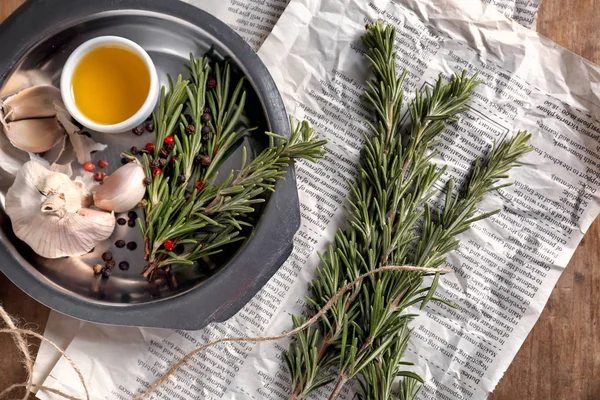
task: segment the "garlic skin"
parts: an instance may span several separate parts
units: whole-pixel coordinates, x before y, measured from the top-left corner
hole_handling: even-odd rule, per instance
[[[143,198],[146,192],[146,185],[144,184],[145,174],[143,167],[137,160],[133,161],[121,167],[104,179],[103,183],[93,194],[95,206],[105,211],[124,212],[134,209]]]
[[[111,236],[115,226],[114,214],[81,207],[89,198],[83,187],[71,181],[67,175],[51,171],[39,162],[29,160],[18,172],[14,183],[7,191],[5,203],[5,211],[10,218],[15,235],[30,246],[34,252],[43,257],[54,258],[69,256],[79,256],[87,253],[97,245]]]
[[[81,133],[81,130],[71,122],[71,117],[70,115],[61,103],[55,103],[54,106],[57,120],[66,132],[72,145],[79,163],[82,164],[92,159],[91,153],[105,150],[108,145],[96,142],[92,139]]]
[[[47,85],[37,86],[26,89],[6,99],[3,104],[5,118],[7,122],[17,121],[25,119],[42,118],[54,117],[56,114],[55,103],[62,104],[61,93],[59,89],[53,86]]]

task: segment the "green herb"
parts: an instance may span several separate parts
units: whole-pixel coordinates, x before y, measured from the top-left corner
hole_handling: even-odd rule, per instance
[[[383,266],[412,264],[423,267],[438,268],[444,263],[447,254],[459,246],[456,235],[469,229],[472,223],[494,213],[478,214],[477,206],[486,194],[506,185],[498,183],[516,163],[517,159],[530,150],[526,143],[531,135],[523,131],[493,149],[487,160],[477,160],[465,188],[456,192],[452,179],[447,182],[445,202],[439,211],[432,211],[428,201],[440,193],[435,187],[447,167],[438,168],[432,161],[438,137],[457,113],[464,111],[471,92],[479,83],[476,78],[458,75],[445,85],[441,77],[432,89],[418,90],[409,107],[411,124],[405,135],[401,134],[404,74],[396,74],[395,29],[379,22],[369,26],[363,41],[368,50],[367,55],[375,73],[375,79],[368,83],[367,97],[376,111],[377,123],[370,126],[371,134],[366,137],[355,183],[351,187],[349,229],[337,231],[333,246],[321,257],[322,265],[318,270],[308,300],[316,314],[338,290],[364,273]],[[349,380],[357,378],[361,397],[365,399],[390,399],[393,381],[400,376],[400,399],[416,398],[422,380],[417,374],[405,370],[404,354],[411,335],[410,323],[415,316],[407,313],[407,308],[418,303],[422,308],[430,300],[444,302],[435,296],[440,274],[435,275],[431,283],[424,286],[424,273],[408,271],[386,271],[365,279],[344,295],[321,319],[318,327],[301,331],[284,356],[292,379],[290,399],[301,399],[317,388],[335,381],[330,398],[336,400]],[[294,326],[300,326],[305,320],[294,316]]]
[[[274,191],[276,181],[285,177],[287,167],[297,159],[316,160],[324,155],[324,141],[319,141],[306,121],[298,124],[290,119],[292,135],[289,139],[268,131],[269,146],[248,163],[246,149],[242,147],[242,161],[239,171],[233,171],[220,183],[216,183],[218,168],[240,144],[244,136],[255,129],[242,124],[246,97],[243,78],[231,90],[231,68],[227,63],[223,69],[218,62],[213,69],[206,57],[198,59],[191,56],[188,68],[191,80],[183,80],[181,74],[174,84],[170,78],[168,91],[163,87],[158,111],[153,115],[156,129],[156,144],[151,155],[144,155],[143,162],[147,176],[154,178],[148,187],[144,220],[139,222],[145,241],[145,256],[148,263],[143,275],[149,278],[159,269],[163,269],[173,264],[194,265],[200,261],[208,263],[208,257],[222,251],[223,246],[242,240],[241,232],[243,227],[252,226],[248,221],[249,214],[253,213],[257,204],[265,201],[264,192]],[[174,246],[187,245],[186,251],[175,253]]]

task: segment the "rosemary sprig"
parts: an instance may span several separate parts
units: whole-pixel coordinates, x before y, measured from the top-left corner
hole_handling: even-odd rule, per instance
[[[148,263],[143,275],[150,277],[156,270],[174,264],[193,265],[209,256],[219,253],[224,246],[243,239],[240,235],[242,228],[250,225],[246,220],[258,203],[264,202],[264,193],[275,189],[275,182],[284,177],[286,168],[297,159],[316,160],[324,155],[324,141],[319,141],[307,122],[296,124],[290,119],[293,133],[290,139],[269,132],[269,146],[248,163],[246,149],[242,148],[242,163],[238,172],[231,171],[223,182],[216,184],[218,168],[240,144],[243,137],[254,129],[245,125],[243,115],[246,96],[243,77],[231,90],[231,67],[227,64],[223,67],[217,63],[212,68],[208,59],[191,57],[187,67],[191,79],[185,81],[180,75],[174,84],[169,76],[169,87],[162,89],[158,111],[153,116],[156,128],[156,143],[151,155],[144,154],[143,161],[147,176],[154,177],[148,187],[144,220],[138,220],[145,240],[145,255]],[[187,245],[184,253],[174,251],[175,245]]]
[[[418,91],[410,105],[411,125],[406,138],[401,133],[401,128],[404,74],[396,74],[396,55],[393,49],[395,33],[393,27],[377,23],[370,26],[363,40],[368,50],[367,57],[374,69],[375,78],[369,85],[367,96],[377,113],[377,125],[371,125],[371,135],[366,136],[356,181],[351,187],[350,229],[337,231],[334,244],[322,257],[322,267],[318,269],[308,301],[318,311],[342,287],[363,273],[383,266],[409,264],[437,268],[445,261],[446,254],[458,246],[456,235],[468,229],[472,223],[491,214],[477,215],[477,205],[486,194],[503,186],[496,185],[516,163],[517,158],[529,150],[526,145],[529,135],[523,132],[494,149],[487,161],[477,161],[465,190],[455,194],[452,179],[446,186],[447,195],[443,210],[433,213],[427,201],[438,192],[434,187],[446,168],[437,168],[432,162],[438,135],[445,130],[445,123],[464,109],[477,82],[475,77],[470,78],[464,73],[455,77],[446,85],[441,78],[431,90]],[[357,284],[353,290],[345,294],[323,317],[318,328],[300,332],[285,357],[292,379],[292,399],[302,399],[319,386],[336,381],[330,399],[336,399],[347,382],[357,377],[365,399],[388,399],[394,379],[401,376],[401,399],[415,398],[421,380],[416,374],[404,370],[403,356],[411,333],[409,325],[414,316],[405,312],[409,306],[437,300],[434,296],[439,276],[435,277],[430,287],[423,287],[424,279],[422,273],[402,271],[381,273]]]

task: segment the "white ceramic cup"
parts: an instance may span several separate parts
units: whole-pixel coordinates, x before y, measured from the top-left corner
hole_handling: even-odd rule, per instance
[[[106,133],[121,133],[132,129],[142,124],[153,111],[159,98],[159,83],[158,74],[155,66],[148,54],[141,46],[131,40],[116,36],[100,36],[85,42],[75,49],[68,59],[63,68],[60,85],[62,98],[67,110],[73,118],[86,127],[94,131]],[[147,98],[139,110],[131,117],[121,122],[114,124],[100,124],[93,121],[86,117],[76,106],[72,90],[72,80],[74,72],[79,63],[83,57],[93,50],[105,46],[115,46],[127,49],[138,55],[144,62],[149,71],[150,79],[150,86]]]

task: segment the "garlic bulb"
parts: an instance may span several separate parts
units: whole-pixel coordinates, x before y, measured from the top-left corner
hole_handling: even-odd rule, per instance
[[[139,202],[143,199],[146,191],[144,180],[146,178],[144,170],[142,166],[137,160],[133,161],[121,167],[104,179],[103,184],[94,192],[94,203],[96,207],[106,211],[123,212],[128,211],[136,207]]]
[[[15,181],[6,193],[5,210],[10,218],[15,235],[29,245],[35,253],[47,258],[57,258],[67,256],[79,256],[87,253],[101,242],[109,238],[115,227],[114,214],[88,209],[81,207],[90,199],[83,187],[71,181],[67,175],[51,171],[37,161],[28,161],[18,172]]]
[[[59,89],[53,86],[45,85],[41,86],[36,86],[22,91],[6,99],[3,104],[5,118],[7,122],[16,121],[26,119],[54,117],[56,114],[55,103],[62,104],[61,93]]]

